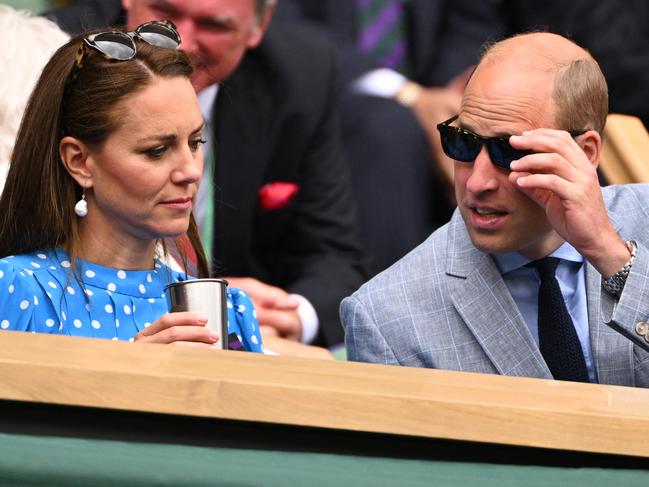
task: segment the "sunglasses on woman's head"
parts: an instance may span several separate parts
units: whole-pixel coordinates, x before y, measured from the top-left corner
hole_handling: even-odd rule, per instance
[[[473,163],[485,144],[491,161],[496,166],[507,171],[511,171],[510,166],[513,161],[533,153],[533,151],[514,148],[509,144],[509,136],[497,137],[485,137],[455,126],[449,125],[457,119],[458,115],[438,124],[437,128],[440,133],[442,145],[445,154],[452,159],[462,162]],[[571,137],[575,137],[585,132],[570,132]]]
[[[134,38],[137,38],[153,46],[174,49],[179,48],[181,41],[180,36],[174,24],[170,21],[161,20],[148,22],[140,25],[132,32],[111,31],[95,33],[84,38],[78,51],[68,84],[72,83],[78,76],[79,72],[83,67],[84,60],[91,50],[98,52],[106,59],[112,61],[126,61],[134,58],[138,52]]]

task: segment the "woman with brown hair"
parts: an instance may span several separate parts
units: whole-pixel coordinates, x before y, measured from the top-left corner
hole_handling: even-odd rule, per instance
[[[167,284],[188,278],[184,273],[173,271],[160,260],[170,247],[188,250],[196,260],[196,275],[207,278],[207,264],[191,211],[202,169],[202,116],[189,78],[193,70],[188,56],[178,48],[181,42],[173,23],[156,21],[140,25],[134,32],[111,31],[87,33],[70,41],[56,52],[43,71],[27,106],[11,161],[5,189],[0,200],[0,302],[0,329],[6,329],[149,342],[211,346],[220,338],[206,327],[206,319],[193,313],[167,313],[163,290]],[[251,300],[241,291],[231,289],[228,293],[229,333],[236,333],[245,350],[261,351],[261,339]]]

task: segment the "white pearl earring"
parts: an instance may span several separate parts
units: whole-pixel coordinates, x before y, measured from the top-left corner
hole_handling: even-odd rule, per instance
[[[87,203],[85,199],[85,189],[82,194],[82,198],[77,202],[74,208],[75,213],[80,217],[84,217],[87,215],[88,211]]]

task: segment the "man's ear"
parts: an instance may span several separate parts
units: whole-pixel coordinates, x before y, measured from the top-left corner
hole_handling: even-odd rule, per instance
[[[248,41],[247,46],[249,49],[253,49],[257,47],[261,42],[271,20],[274,12],[276,3],[272,2],[267,5],[264,12],[258,22],[253,33]],[[129,0],[122,0],[127,1]]]
[[[86,144],[76,138],[69,136],[64,136],[59,143],[59,154],[62,162],[68,172],[82,188],[86,189],[93,186],[92,175],[89,159],[91,159],[90,152]]]
[[[601,151],[601,136],[596,130],[590,130],[577,137],[578,143],[594,167],[597,167],[599,163]]]

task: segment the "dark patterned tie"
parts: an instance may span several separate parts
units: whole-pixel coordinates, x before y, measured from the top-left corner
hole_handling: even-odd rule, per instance
[[[547,257],[527,264],[527,266],[536,268],[541,280],[538,297],[538,326],[540,350],[554,378],[558,380],[589,382],[588,372],[579,339],[563,298],[555,273],[560,259],[551,257]]]
[[[407,65],[407,49],[405,31],[405,17],[403,13],[403,0],[356,0],[359,23],[359,27],[357,43],[359,49],[364,52],[370,53],[380,65],[400,71],[405,72]]]

